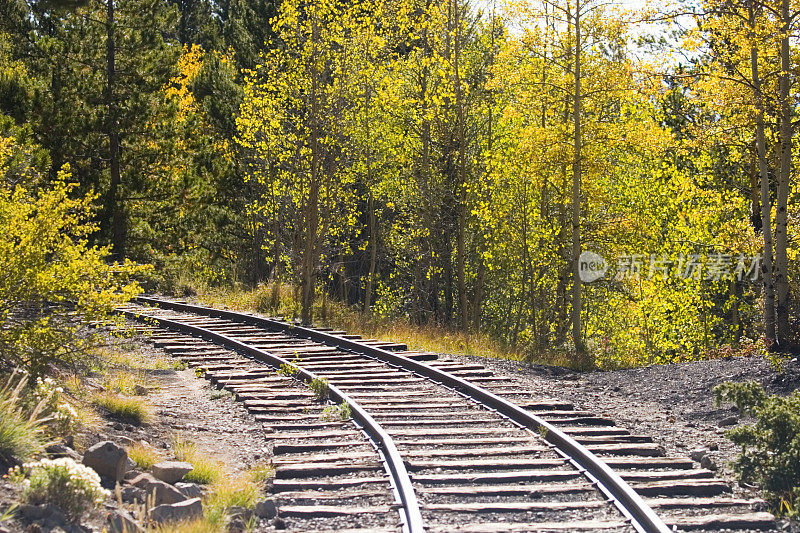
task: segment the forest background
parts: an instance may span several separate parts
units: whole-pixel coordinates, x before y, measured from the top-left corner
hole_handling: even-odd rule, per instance
[[[19,302],[39,313],[54,300],[77,299],[87,312],[109,306],[132,275],[148,289],[187,295],[199,287],[269,286],[272,305],[288,290],[306,323],[334,300],[362,314],[485,334],[530,358],[606,368],[790,348],[798,341],[798,253],[795,109],[797,104],[798,24],[796,0],[708,0],[637,8],[594,0],[525,0],[474,4],[460,0],[221,0],[0,0],[0,200],[3,316],[6,323],[19,316]],[[44,331],[20,319],[20,331],[0,337],[5,357]],[[592,264],[609,270],[598,280],[582,282]],[[102,299],[88,301],[81,294],[103,286]]]

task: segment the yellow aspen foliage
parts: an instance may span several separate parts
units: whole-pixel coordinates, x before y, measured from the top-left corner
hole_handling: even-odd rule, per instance
[[[114,320],[113,309],[139,292],[139,285],[131,278],[146,269],[128,262],[107,264],[109,248],[92,246],[88,240],[97,227],[91,221],[95,195],[80,196],[76,194],[76,185],[70,182],[69,166],[65,165],[52,184],[32,190],[25,183],[36,177],[36,169],[16,166],[12,160],[24,150],[10,137],[0,137],[0,228],[0,264],[4,265],[0,279],[0,367],[22,367],[34,373],[40,373],[51,363],[75,363],[93,341],[93,335],[81,329],[80,321],[95,321],[102,322]]]

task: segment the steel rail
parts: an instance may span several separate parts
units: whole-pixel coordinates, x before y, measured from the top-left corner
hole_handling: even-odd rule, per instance
[[[392,438],[371,416],[361,405],[337,387],[328,383],[327,388],[329,398],[340,403],[346,403],[350,408],[351,416],[361,427],[382,453],[396,492],[402,505],[401,517],[404,523],[404,531],[411,533],[425,533],[424,525],[418,501],[405,464]],[[278,368],[284,365],[295,369],[295,375],[307,382],[324,379],[316,374],[300,367],[290,361],[227,336],[207,329],[164,318],[123,310],[123,315],[140,321],[153,322],[166,329],[175,330],[196,336],[268,363]]]
[[[389,364],[397,366],[439,383],[472,398],[525,427],[538,432],[544,440],[552,444],[559,450],[568,455],[571,461],[597,480],[599,489],[607,495],[624,516],[630,518],[632,527],[643,533],[668,533],[672,531],[663,521],[623,479],[607,465],[582,445],[550,423],[503,398],[466,380],[421,362],[389,351],[335,335],[280,321],[227,310],[223,310],[147,297],[136,297],[137,302],[174,310],[227,319],[236,322],[257,326],[268,330],[279,331],[345,350],[373,357]]]

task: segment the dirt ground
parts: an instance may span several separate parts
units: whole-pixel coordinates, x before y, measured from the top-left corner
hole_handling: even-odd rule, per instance
[[[144,397],[151,406],[154,416],[149,423],[136,426],[112,420],[103,420],[101,426],[75,435],[75,448],[79,453],[96,442],[110,440],[124,447],[143,441],[157,449],[164,459],[172,459],[171,447],[176,438],[193,442],[199,450],[224,464],[229,471],[236,472],[268,460],[270,455],[261,425],[230,395],[212,388],[205,379],[197,378],[193,370],[147,370],[148,394]],[[30,520],[17,511],[15,518],[0,523],[0,533],[20,532],[35,533],[77,533],[102,531],[106,514],[118,505],[112,498],[99,510],[84,518],[79,526],[58,521]],[[16,488],[4,479],[0,478],[0,515],[18,499]],[[159,351],[149,346],[126,342],[126,349],[141,351],[145,356],[154,355]]]

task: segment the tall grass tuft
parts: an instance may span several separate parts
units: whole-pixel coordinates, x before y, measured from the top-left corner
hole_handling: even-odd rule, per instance
[[[224,471],[222,465],[199,451],[194,443],[178,438],[173,440],[172,446],[173,452],[177,460],[189,462],[195,468],[184,477],[185,481],[201,484],[211,484],[223,477]]]
[[[45,424],[50,420],[41,413],[49,398],[43,398],[30,412],[26,411],[22,395],[28,382],[28,375],[16,370],[8,379],[0,392],[0,467],[9,466],[23,462],[42,451],[45,438]]]
[[[158,451],[150,445],[139,442],[134,444],[127,449],[128,457],[140,468],[147,471],[162,459]]]
[[[110,416],[119,420],[136,425],[140,425],[148,422],[152,419],[152,414],[149,407],[145,402],[138,398],[121,396],[110,393],[101,393],[94,397],[93,402],[107,411]]]

